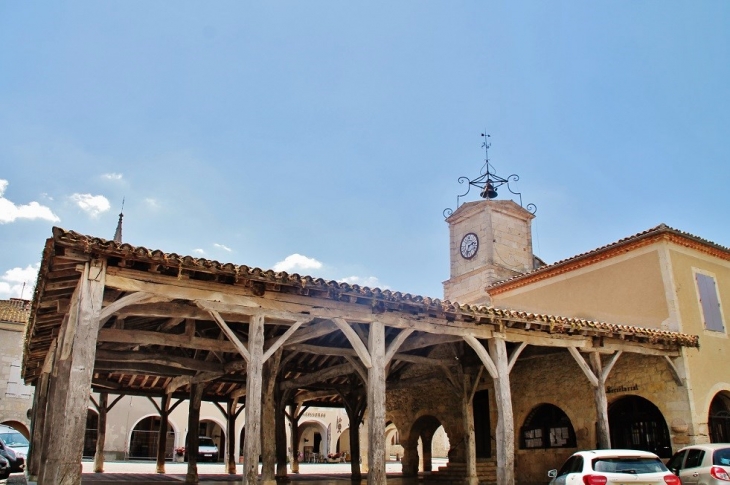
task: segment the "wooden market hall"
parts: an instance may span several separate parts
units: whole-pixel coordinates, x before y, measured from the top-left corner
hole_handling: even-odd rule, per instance
[[[449,463],[461,463],[464,482],[473,485],[483,480],[478,469],[482,411],[472,403],[477,392],[490,391],[486,438],[499,485],[516,482],[515,449],[517,438],[512,398],[522,391],[511,384],[512,377],[547,359],[567,356],[575,365],[571,386],[587,389],[594,404],[595,445],[611,446],[606,383],[615,365],[631,354],[668,368],[672,386],[684,385],[674,363],[684,347],[698,347],[698,337],[680,333],[457,303],[172,254],[55,228],[45,245],[24,345],[23,376],[35,388],[28,472],[41,485],[79,484],[86,417],[92,393],[98,393],[99,418],[96,467],[103,470],[105,413],[121,394],[158,398],[161,423],[156,470],[164,474],[167,419],[170,409],[184,401],[189,407],[189,429],[197,429],[201,400],[216,402],[228,418],[226,461],[228,473],[236,473],[233,440],[236,419],[245,419],[246,431],[243,446],[243,484],[286,480],[288,449],[293,449],[291,469],[297,471],[297,421],[306,406],[344,407],[351,423],[364,423],[362,440],[356,424],[351,425],[352,479],[367,476],[368,484],[386,484],[385,426],[389,422],[397,423],[404,449],[403,476],[418,474],[418,441],[425,429],[415,424],[421,417],[435,415],[447,428],[451,444]],[[198,483],[196,459],[190,454],[187,483]],[[189,433],[187,447],[197,449],[197,433]],[[294,431],[290,444],[286,442],[287,420]],[[260,455],[264,461],[261,476],[257,473]],[[413,392],[420,387],[434,392]]]

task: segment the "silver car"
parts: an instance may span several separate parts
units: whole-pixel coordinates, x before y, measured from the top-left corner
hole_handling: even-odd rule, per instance
[[[730,443],[714,443],[688,446],[679,450],[667,463],[667,467],[681,479],[683,485],[730,485]]]

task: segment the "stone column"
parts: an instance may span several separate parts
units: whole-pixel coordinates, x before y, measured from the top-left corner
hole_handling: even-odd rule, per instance
[[[402,473],[404,477],[413,477],[417,476],[419,459],[417,447],[418,441],[418,437],[411,439],[409,435],[409,439],[405,440],[400,440],[404,451],[401,459],[402,469]]]
[[[423,471],[426,473],[430,473],[432,470],[432,444],[433,432],[421,434],[422,446],[423,444]]]
[[[249,325],[249,335],[248,350],[250,357],[247,368],[246,391],[246,417],[245,422],[246,430],[244,442],[244,474],[243,484],[248,485],[257,485],[258,479],[258,464],[261,451],[261,409],[264,335],[264,315],[254,315]]]
[[[385,355],[385,328],[382,322],[371,322],[368,340],[368,348],[372,365],[368,370],[367,396],[368,420],[368,485],[381,485],[386,483],[385,456],[385,417],[386,412]]]
[[[81,464],[88,406],[99,328],[99,316],[102,307],[106,267],[106,260],[95,260],[84,265],[84,269],[71,300],[69,309],[60,328],[59,342],[49,386],[48,401],[53,404],[48,407],[44,429],[46,430],[41,460],[42,465],[38,485],[78,485],[81,480]]]

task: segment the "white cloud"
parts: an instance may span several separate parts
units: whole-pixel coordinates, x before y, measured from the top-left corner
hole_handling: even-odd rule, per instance
[[[34,265],[29,265],[25,268],[16,267],[6,271],[0,278],[0,298],[7,299],[12,297],[30,299],[33,294],[33,290],[37,277],[40,264],[38,263]]]
[[[59,222],[60,218],[53,213],[50,208],[41,205],[37,202],[33,201],[25,205],[17,205],[3,197],[5,191],[9,183],[7,180],[0,179],[0,224],[13,222],[17,219],[41,219],[53,222]]]
[[[278,272],[283,271],[290,273],[302,270],[320,269],[322,267],[322,263],[314,259],[296,253],[286,257],[283,261],[278,262],[273,266],[273,270]]]
[[[115,181],[122,180],[123,176],[123,174],[119,173],[107,173],[102,175],[102,178],[108,180],[113,180]]]
[[[197,254],[204,255],[205,255],[205,251],[204,250],[200,248],[195,248],[197,249],[193,249],[192,252]]]
[[[110,208],[110,204],[106,197],[100,195],[94,196],[90,194],[83,194],[75,193],[69,198],[92,217],[96,217],[100,214],[109,210]]]
[[[156,199],[152,198],[147,198],[143,200],[148,206],[148,207],[152,209],[156,209],[160,208],[160,204]]]
[[[390,287],[386,285],[381,285],[377,277],[372,276],[368,277],[351,276],[349,277],[343,278],[338,281],[352,285],[358,285],[362,287],[377,288],[384,290]]]
[[[222,249],[228,252],[232,252],[232,249],[222,244],[216,243],[214,243],[214,247],[219,248],[217,249]]]

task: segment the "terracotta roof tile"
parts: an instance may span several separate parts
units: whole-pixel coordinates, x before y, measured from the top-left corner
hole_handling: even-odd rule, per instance
[[[10,300],[0,300],[0,322],[4,322],[25,324],[28,320],[30,309],[30,301],[19,299],[12,299]]]

